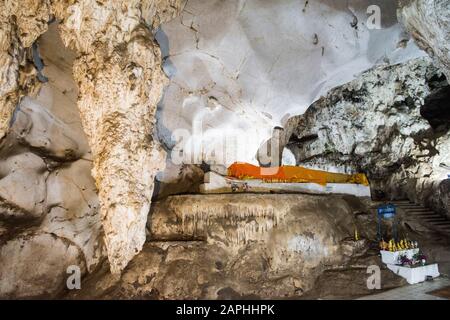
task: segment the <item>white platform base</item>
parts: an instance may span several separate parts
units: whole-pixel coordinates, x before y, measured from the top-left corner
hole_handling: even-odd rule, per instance
[[[419,283],[425,281],[427,276],[431,276],[431,277],[435,278],[439,276],[438,266],[437,264],[433,264],[411,268],[392,264],[387,264],[388,268],[398,275],[406,279],[409,284],[414,284]]]
[[[399,257],[403,255],[406,255],[408,259],[412,259],[412,258],[415,254],[419,252],[418,248],[414,249],[411,249],[393,252],[382,250],[380,251],[382,260],[383,263],[388,264],[399,264]]]
[[[370,188],[371,187],[357,184],[347,184],[329,183],[325,186],[314,183],[267,183],[260,180],[245,180],[232,179],[225,177],[213,172],[209,172],[205,174],[205,183],[200,186],[200,192],[205,194],[212,193],[232,193],[231,186],[233,184],[237,185],[240,189],[236,192],[241,192],[243,184],[247,184],[247,190],[244,192],[292,192],[316,194],[348,194],[360,197],[371,197]]]

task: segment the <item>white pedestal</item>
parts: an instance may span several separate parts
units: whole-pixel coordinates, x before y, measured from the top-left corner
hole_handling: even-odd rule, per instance
[[[412,258],[415,254],[419,252],[419,248],[414,248],[416,249],[411,249],[399,251],[392,252],[383,250],[380,251],[382,259],[382,262],[386,264],[399,264],[399,257],[403,255],[406,255],[408,259],[412,259]]]
[[[392,264],[387,264],[388,268],[398,275],[406,279],[409,284],[414,284],[425,281],[427,276],[431,276],[435,278],[439,276],[438,266],[437,264],[433,264],[411,268]]]
[[[204,194],[223,193],[232,193],[232,184],[234,184],[240,188],[237,192],[243,192],[242,187],[245,183],[247,186],[247,192],[255,192],[268,193],[273,191],[278,192],[306,193],[313,194],[348,194],[360,197],[370,197],[370,186],[366,186],[358,184],[329,183],[325,186],[314,183],[271,183],[256,179],[248,180],[241,180],[222,176],[212,171],[206,173],[204,179],[204,183],[200,185],[200,192]]]

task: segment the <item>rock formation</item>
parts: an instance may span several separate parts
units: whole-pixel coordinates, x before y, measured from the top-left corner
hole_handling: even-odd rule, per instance
[[[336,195],[330,196],[282,194],[263,195],[245,194],[217,195],[178,195],[154,202],[148,221],[149,237],[141,252],[129,264],[119,279],[110,274],[106,265],[86,278],[81,290],[71,291],[67,297],[73,299],[247,299],[282,298],[353,298],[373,293],[367,286],[367,266],[380,266],[383,290],[405,285],[405,281],[385,268],[378,257],[379,251],[370,245],[376,238],[376,219],[375,208],[378,203],[366,198]],[[429,254],[429,258],[440,263],[441,272],[447,274],[450,268],[448,249],[450,241],[426,227],[416,216],[407,214],[400,208],[398,212],[399,231],[401,235],[414,237]],[[359,231],[362,240],[354,241],[355,229]]]
[[[273,136],[266,146],[283,145],[273,156],[316,168],[349,172],[362,171],[368,174],[376,197],[405,198],[421,202],[443,213],[449,213],[449,179],[444,179],[450,165],[449,112],[444,106],[449,102],[449,85],[441,71],[449,76],[448,1],[403,0],[399,11],[393,1],[379,1],[384,17],[372,27],[368,10],[373,1],[233,0],[70,0],[0,0],[0,298],[70,297],[131,298],[258,298],[334,295],[339,290],[344,297],[368,294],[362,269],[377,262],[376,251],[369,249],[367,241],[375,241],[374,201],[346,196],[266,194],[199,195],[205,172],[226,173],[226,166],[234,161],[264,162],[262,142]],[[416,220],[401,215],[400,232],[432,237],[433,233]],[[432,256],[445,262],[443,270],[448,270],[448,242],[434,238]],[[82,291],[68,292],[65,284],[70,270],[77,270],[83,278]],[[344,291],[345,279],[355,276],[358,283],[354,292]],[[339,278],[331,291],[322,288],[332,275]],[[354,241],[354,230],[358,229],[363,240]],[[394,279],[389,279],[388,287],[402,284]]]
[[[63,21],[61,27],[61,36],[65,44],[80,55],[74,63],[74,75],[80,91],[78,103],[83,125],[92,151],[94,163],[93,173],[99,193],[99,197],[105,241],[112,272],[117,273],[121,271],[136,253],[140,251],[145,240],[145,225],[153,191],[153,183],[156,173],[163,168],[164,154],[152,136],[156,106],[162,95],[163,86],[167,84],[167,80],[161,68],[161,58],[158,45],[154,42],[152,32],[160,23],[173,17],[181,9],[183,1],[104,1],[79,1],[66,8],[55,7],[56,16]]]
[[[0,160],[0,218],[3,230],[0,234],[0,297],[54,297],[60,295],[65,288],[68,267],[73,266],[79,268],[80,276],[95,269],[105,256],[103,245],[97,191],[91,174],[92,162],[87,140],[84,134],[76,104],[78,89],[71,75],[72,65],[75,55],[64,47],[58,35],[57,24],[52,24],[47,32],[36,42],[37,52],[46,63],[42,72],[49,81],[40,85],[40,89],[37,95],[23,97],[16,109],[8,133],[1,141]]]
[[[332,170],[341,170],[351,172],[360,171],[368,174],[374,192],[381,191],[393,198],[409,198],[415,201],[430,202],[429,196],[434,187],[446,178],[446,171],[439,165],[450,161],[449,154],[450,140],[448,122],[438,128],[431,127],[429,121],[421,116],[421,109],[435,92],[447,88],[448,84],[444,76],[433,66],[429,58],[421,58],[404,64],[390,67],[380,67],[362,74],[358,79],[335,89],[310,107],[304,115],[290,119],[281,140],[281,145],[286,145],[294,154],[298,164]],[[445,104],[440,106],[445,110]]]
[[[316,100],[333,88],[352,80],[359,73],[385,62],[392,64],[400,63],[426,54],[418,48],[397,20],[395,1],[351,0],[347,1],[321,0],[308,1],[300,0],[252,0],[242,1],[236,0],[218,1],[190,0],[179,17],[163,25],[156,35],[163,52],[164,68],[171,80],[163,98],[158,114],[158,135],[163,143],[177,155],[182,150],[184,163],[199,164],[203,163],[229,165],[237,160],[257,164],[255,155],[261,144],[270,137],[274,128],[284,126],[288,118],[302,113]],[[367,8],[375,4],[379,6],[382,18],[379,26],[371,26]]]
[[[48,1],[41,1],[29,0],[18,2],[19,1],[2,0],[0,3],[0,107],[0,140],[7,133],[12,114],[20,98],[30,93],[35,93],[39,86],[39,83],[36,78],[36,70],[30,61],[31,59],[29,50],[27,50],[47,28],[47,22],[50,18],[49,6]]]
[[[19,72],[25,49],[30,47],[41,33],[46,31],[51,14],[61,21],[60,30],[62,41],[77,54],[73,69],[75,79],[78,83],[79,92],[78,107],[94,160],[93,174],[98,189],[106,247],[113,272],[120,272],[128,262],[141,248],[145,239],[145,224],[153,189],[154,176],[163,166],[165,156],[152,136],[155,110],[167,80],[161,68],[161,59],[158,45],[154,42],[152,32],[159,24],[176,15],[182,9],[183,1],[98,1],[82,0],[71,3],[43,1],[31,1],[21,5],[14,1],[4,1],[1,20],[5,27],[2,31],[2,96],[0,135],[4,136],[11,117],[12,111],[22,95],[31,92],[25,72]],[[29,66],[32,72],[36,73],[35,67]]]
[[[320,196],[298,195],[237,195],[193,195],[171,196],[155,203],[148,222],[149,242],[145,244],[143,250],[124,271],[121,280],[103,272],[88,277],[81,291],[71,293],[70,298],[101,298],[218,299],[289,297],[298,297],[313,287],[317,277],[332,266],[346,266],[352,258],[363,255],[367,251],[366,241],[352,241],[355,226],[360,229],[363,237],[372,238],[376,229],[366,228],[376,221],[368,214],[366,204],[354,197],[333,196],[331,201],[326,201]]]
[[[436,64],[445,72],[447,79],[450,79],[450,3],[445,0],[401,0],[402,7],[399,10],[399,19],[416,41],[418,45],[430,55]]]
[[[0,268],[1,283],[0,288],[0,296],[3,298],[14,298],[37,297],[49,298],[54,297],[64,289],[65,285],[66,271],[68,266],[73,265],[81,268],[81,272],[85,272],[85,265],[83,260],[83,256],[78,247],[66,240],[51,233],[36,233],[31,235],[24,235],[6,243],[0,250],[0,260],[2,264]]]
[[[164,162],[163,155],[156,141],[152,140],[153,115],[167,80],[161,69],[159,49],[153,39],[152,30],[181,10],[184,1],[104,1],[77,1],[69,4],[61,2],[35,1],[20,5],[14,1],[3,1],[1,13],[1,113],[2,155],[0,189],[2,212],[1,242],[2,278],[11,273],[10,282],[1,284],[0,296],[52,296],[59,293],[62,288],[61,278],[68,266],[75,265],[81,268],[82,275],[86,270],[92,270],[104,256],[102,234],[104,238],[112,272],[119,272],[141,248],[145,239],[145,226],[153,189],[153,178]],[[48,27],[53,15],[62,22],[58,27],[63,43],[76,53],[65,50],[57,34],[55,23]],[[25,276],[29,268],[38,264],[42,274]],[[51,281],[45,281],[44,273],[52,274],[50,267],[59,275]],[[63,246],[44,259],[40,256],[53,247]],[[25,270],[14,270],[14,261],[23,261]],[[95,186],[90,176],[91,160],[94,164]],[[16,252],[14,248],[25,245],[27,249]],[[81,116],[82,128],[77,110],[73,108],[77,104]],[[99,211],[99,201],[103,225],[101,229]],[[100,40],[99,35],[105,32],[107,36]],[[72,70],[78,85],[73,84]],[[64,250],[72,253],[65,258]],[[82,129],[87,133],[87,142]]]

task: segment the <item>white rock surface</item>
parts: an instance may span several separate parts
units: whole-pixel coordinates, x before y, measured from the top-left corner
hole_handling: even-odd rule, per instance
[[[255,156],[259,146],[271,135],[273,126],[283,126],[289,116],[303,113],[309,105],[332,88],[352,80],[355,75],[382,62],[398,63],[426,54],[419,50],[403,31],[396,18],[396,5],[391,1],[340,1],[324,0],[306,1],[298,0],[276,1],[247,0],[213,1],[190,0],[178,18],[163,25],[156,37],[162,48],[165,61],[164,68],[172,82],[165,92],[158,116],[159,138],[171,149],[182,135],[182,140],[176,151],[183,150],[185,163],[199,163],[203,160],[228,165],[235,161],[257,162]],[[381,29],[368,30],[368,6],[378,4],[381,9]]]
[[[399,10],[399,18],[406,28],[412,35],[420,47],[427,52],[430,56],[434,58],[435,63],[444,71],[448,79],[450,79],[450,2],[447,0],[414,0],[406,3],[406,5]]]
[[[421,116],[421,109],[427,97],[435,90],[448,84],[441,72],[433,65],[431,59],[427,57],[417,59],[401,65],[378,68],[367,72],[357,79],[343,86],[330,91],[328,95],[314,104],[304,115],[291,118],[285,132],[292,142],[288,146],[295,154],[298,164],[326,170],[338,168],[347,173],[362,171],[368,175],[372,188],[382,190],[387,197],[402,199],[406,198],[432,206],[428,201],[433,195],[434,183],[437,188],[446,176],[446,170],[440,167],[440,163],[450,163],[450,134],[445,127],[439,131],[433,129],[425,118]]]
[[[79,123],[73,122],[66,123],[52,113],[54,96],[58,91],[53,89],[51,85],[45,84],[36,99],[28,96],[24,97],[18,107],[14,121],[13,129],[22,142],[39,152],[49,157],[60,160],[75,159],[83,157],[89,150],[85,139],[79,139],[85,136]],[[59,106],[64,106],[64,104],[59,104]]]
[[[332,91],[325,97],[312,106],[304,115],[298,118],[294,131],[294,136],[298,139],[316,135],[312,140],[301,143],[294,143],[287,146],[293,151],[297,158],[297,162],[307,160],[313,162],[323,157],[327,157],[327,153],[335,154],[340,153],[343,157],[348,156],[348,161],[360,161],[365,164],[375,162],[377,168],[389,167],[401,158],[409,156],[415,147],[419,153],[425,156],[427,151],[423,149],[422,154],[413,138],[421,133],[431,129],[430,125],[427,120],[420,115],[420,106],[424,103],[425,97],[431,92],[433,83],[426,78],[437,72],[431,65],[429,58],[423,58],[401,65],[390,67],[381,67],[365,73],[357,79]],[[379,161],[366,157],[367,153],[372,153]],[[324,165],[322,169],[329,169]]]
[[[283,150],[282,155],[282,160],[281,158],[282,165],[290,165],[294,166],[296,165],[296,161],[295,156],[290,149],[289,149],[285,147]]]

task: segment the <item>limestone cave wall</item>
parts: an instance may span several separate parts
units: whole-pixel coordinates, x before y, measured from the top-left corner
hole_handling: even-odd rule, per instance
[[[369,200],[337,196],[325,203],[321,197],[284,195],[241,195],[235,198],[197,195],[204,173],[215,164],[225,165],[235,160],[257,162],[259,145],[275,131],[282,133],[275,138],[293,154],[297,164],[338,171],[364,171],[370,176],[375,197],[408,198],[449,214],[449,180],[445,178],[450,161],[448,101],[449,51],[449,1],[441,0],[376,1],[386,12],[381,28],[371,31],[365,23],[368,1],[337,2],[330,0],[307,1],[93,0],[0,0],[0,280],[0,298],[61,297],[64,293],[68,266],[78,266],[85,282],[84,290],[71,297],[174,298],[298,297],[313,288],[326,271],[358,264],[367,242],[349,241],[358,227],[366,240],[375,240]],[[172,135],[178,129],[191,131],[187,143],[178,150],[197,159],[174,164],[171,153],[177,147]],[[218,148],[231,157],[217,163],[211,149]],[[256,133],[249,144],[240,144],[238,138]],[[227,146],[220,145],[222,137],[229,138]],[[234,153],[242,145],[244,154]],[[200,121],[201,133],[194,131]]]

